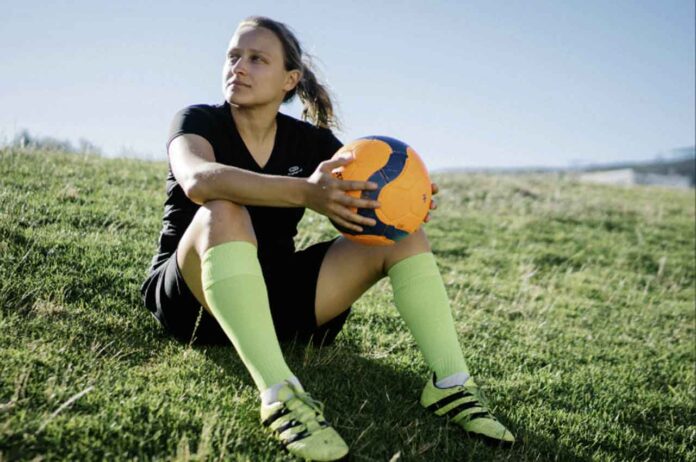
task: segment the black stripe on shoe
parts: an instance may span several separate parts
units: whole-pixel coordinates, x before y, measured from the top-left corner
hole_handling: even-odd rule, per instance
[[[282,443],[286,446],[292,443],[300,440],[310,436],[311,435],[309,431],[307,430],[302,430],[304,431],[300,432],[294,434],[288,438],[284,440],[283,441]]]
[[[466,413],[463,417],[467,419],[467,421],[470,421],[477,418],[485,418],[493,420],[496,420],[495,417],[486,411],[477,411],[467,414]]]
[[[262,422],[264,426],[268,427],[269,426],[275,421],[279,418],[284,416],[288,414],[290,411],[287,407],[283,406],[279,410],[272,414],[266,419]]]
[[[280,434],[289,429],[297,426],[302,425],[302,423],[294,419],[292,419],[275,429],[276,432]]]
[[[473,408],[484,408],[478,401],[474,400],[472,401],[466,402],[458,405],[447,411],[445,414],[452,418],[454,418],[465,410]]]
[[[446,406],[451,403],[460,399],[468,397],[474,397],[471,393],[465,390],[460,391],[445,397],[438,401],[426,407],[426,409],[433,412],[441,408]]]

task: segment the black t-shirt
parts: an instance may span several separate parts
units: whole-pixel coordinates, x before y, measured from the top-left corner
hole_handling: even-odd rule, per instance
[[[330,158],[343,145],[329,129],[320,128],[281,113],[277,114],[277,128],[274,146],[270,157],[262,169],[248,150],[236,128],[229,104],[226,102],[220,105],[192,105],[178,112],[171,123],[167,149],[173,139],[182,134],[196,134],[205,138],[213,147],[216,162],[263,174],[284,176],[309,177],[315,170],[319,163]],[[297,234],[297,226],[304,213],[305,208],[247,206],[258,242],[259,260],[282,258],[295,251],[293,237]],[[166,181],[166,198],[164,206],[163,224],[159,239],[159,248],[152,260],[151,270],[155,269],[172,255],[199,206],[187,197],[173,175],[170,165]]]

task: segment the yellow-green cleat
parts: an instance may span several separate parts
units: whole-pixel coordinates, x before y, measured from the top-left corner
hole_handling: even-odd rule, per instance
[[[449,388],[438,388],[435,384],[434,374],[432,380],[428,381],[421,395],[420,404],[439,416],[445,416],[463,428],[469,435],[478,437],[490,444],[501,446],[513,445],[515,438],[490,412],[480,391],[473,378],[469,378],[463,385],[456,386]]]
[[[277,401],[261,406],[261,420],[264,425],[272,430],[283,445],[291,454],[304,460],[321,461],[333,461],[340,460],[347,456],[349,448],[339,435],[323,417],[323,404],[315,400],[299,386],[295,385],[288,381],[278,390]]]

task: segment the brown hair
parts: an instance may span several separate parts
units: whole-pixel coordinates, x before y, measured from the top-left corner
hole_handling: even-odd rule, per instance
[[[242,21],[239,26],[249,25],[257,27],[262,27],[269,30],[275,34],[282,43],[284,54],[285,70],[300,70],[301,78],[297,86],[286,95],[282,102],[288,102],[297,94],[303,104],[302,119],[308,120],[317,126],[327,128],[338,126],[331,99],[327,88],[318,81],[313,69],[310,56],[303,51],[297,38],[287,25],[269,18],[260,16],[251,16]]]

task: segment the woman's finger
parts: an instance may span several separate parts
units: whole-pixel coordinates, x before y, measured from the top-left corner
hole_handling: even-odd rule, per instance
[[[345,191],[355,191],[370,190],[374,190],[378,188],[378,184],[373,182],[361,181],[352,181],[342,180],[338,185],[339,188]]]
[[[331,173],[334,169],[348,164],[354,160],[354,157],[350,154],[343,154],[333,159],[321,162],[320,167],[320,171],[327,173]]]
[[[375,219],[368,218],[357,214],[354,214],[359,220],[360,223],[365,226],[375,226],[377,223]]]
[[[350,222],[346,220],[340,216],[333,216],[332,218],[336,223],[345,228],[351,229],[358,232],[362,232],[364,230],[360,226]]]
[[[373,226],[377,223],[375,220],[361,215],[348,209],[349,208],[345,208],[341,211],[340,215],[342,218],[353,223],[357,223],[366,226]]]
[[[377,201],[365,199],[358,199],[353,197],[346,194],[342,194],[337,200],[341,204],[348,207],[352,207],[357,209],[362,208],[378,208],[382,205]]]
[[[434,195],[438,193],[439,192],[439,188],[436,183],[432,183],[431,186],[432,194]]]

